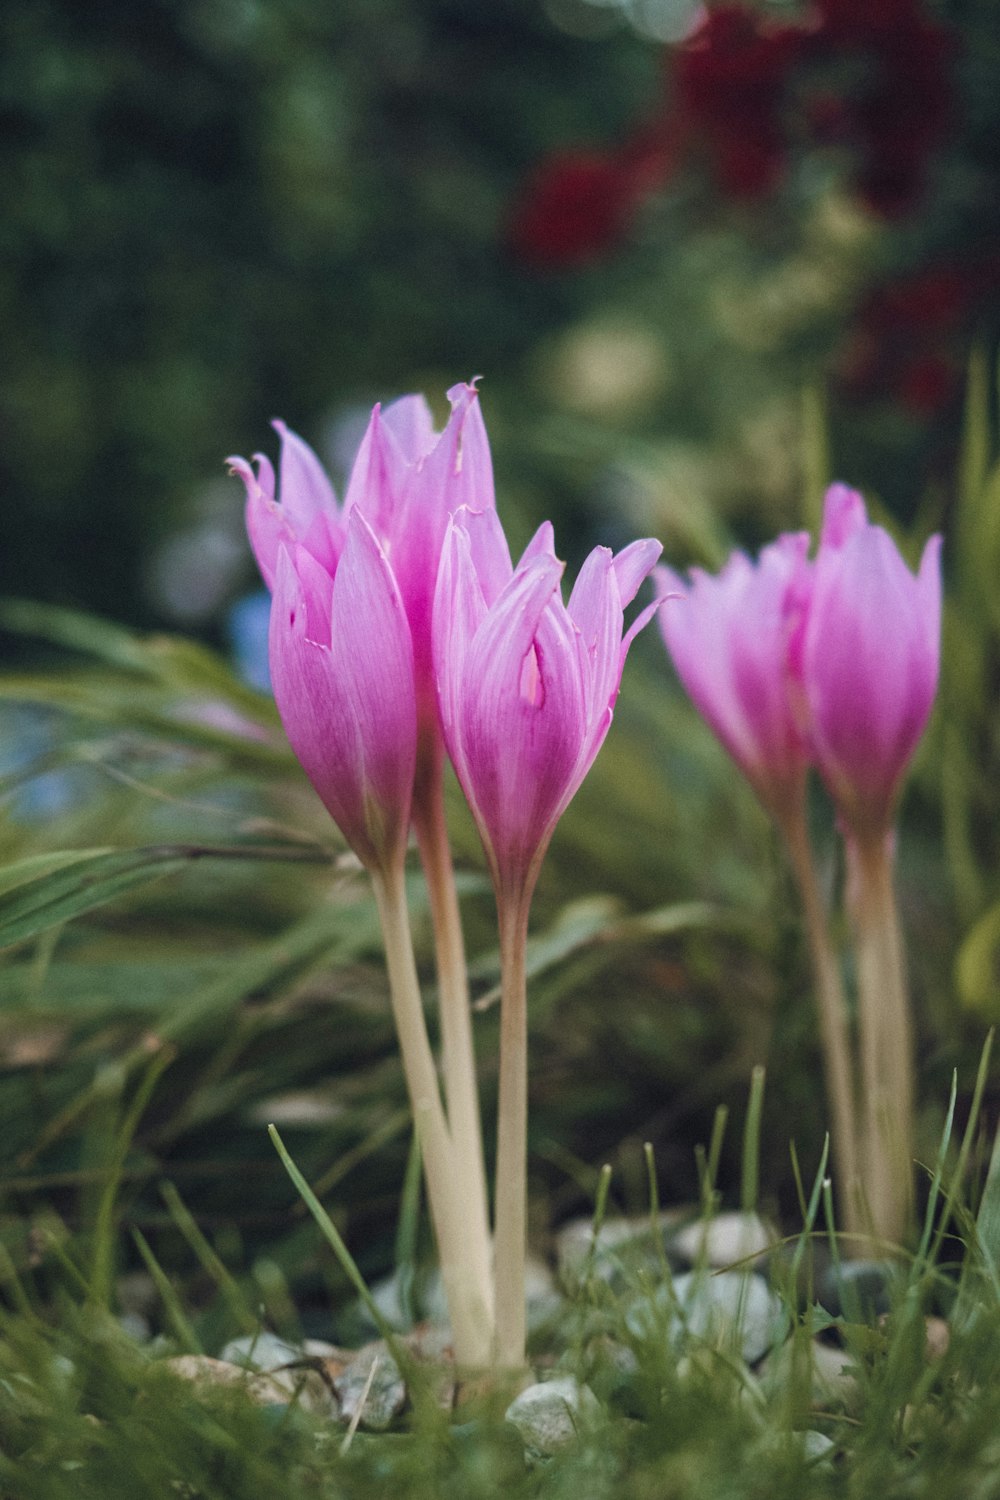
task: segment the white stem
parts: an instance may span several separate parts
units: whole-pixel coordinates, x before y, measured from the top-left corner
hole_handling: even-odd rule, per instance
[[[791,863],[801,895],[814,976],[827,1097],[832,1121],[831,1141],[837,1190],[838,1217],[843,1228],[852,1236],[861,1230],[859,1170],[857,1132],[857,1091],[845,996],[837,956],[830,939],[826,913],[820,892],[802,803],[781,822]]]
[[[518,1370],[524,1367],[526,1334],[525,1277],[527,1192],[527,1035],[526,948],[530,895],[522,891],[514,900],[506,900],[498,893],[501,960],[500,1068],[498,1110],[495,1218],[496,1244],[496,1363],[500,1369]]]
[[[489,1284],[484,1285],[468,1252],[466,1232],[467,1214],[465,1194],[444,1112],[420,994],[407,909],[402,862],[372,875],[383,932],[392,1004],[410,1100],[421,1148],[429,1201],[452,1328],[456,1361],[467,1368],[483,1368],[489,1362],[492,1340]]]
[[[490,1292],[489,1308],[492,1316],[492,1259],[486,1178],[469,992],[462,927],[444,811],[440,775],[414,809],[414,823],[429,896],[434,935],[439,996],[443,1071],[447,1112],[456,1163],[464,1190],[469,1258],[475,1262],[477,1278]]]
[[[849,840],[851,899],[856,936],[862,1080],[866,1137],[863,1177],[873,1230],[879,1238],[898,1245],[910,1226],[913,1207],[914,1055],[913,1031],[893,884],[891,834],[862,841]]]

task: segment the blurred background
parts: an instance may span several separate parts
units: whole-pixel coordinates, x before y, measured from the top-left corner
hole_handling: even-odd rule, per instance
[[[227,1264],[248,1269],[274,1326],[292,1328],[309,1286],[344,1291],[340,1274],[303,1225],[262,1126],[277,1119],[371,1275],[411,1252],[395,1238],[408,1126],[371,902],[294,764],[268,700],[239,679],[262,682],[266,607],[242,529],[242,484],[226,476],[226,455],[277,449],[268,421],[280,416],[316,446],[341,486],[372,402],[422,389],[442,415],[448,386],[479,373],[502,513],[515,545],[549,516],[571,569],[594,543],[658,535],[672,564],[717,566],[735,543],[755,549],[781,529],[815,523],[829,477],[860,487],[909,553],[942,527],[949,592],[941,705],[907,793],[900,833],[900,892],[920,1028],[923,1151],[933,1154],[953,1067],[967,1096],[986,1024],[1000,1018],[1000,593],[995,361],[1000,309],[1000,9],[992,0],[825,0],[701,5],[672,0],[7,0],[0,10],[0,584],[8,659],[0,749],[6,857],[23,860],[0,932],[0,1122],[12,1165],[0,1213],[0,1236],[19,1266],[37,1265],[37,1224],[88,1234],[111,1161],[124,1184],[117,1215],[209,1301],[160,1178],[176,1183]],[[641,1142],[654,1142],[664,1202],[699,1196],[697,1157],[721,1102],[739,1119],[752,1065],[769,1066],[762,1167],[766,1206],[796,1221],[788,1135],[814,1170],[824,1133],[809,973],[794,892],[766,818],[673,682],[654,630],[632,652],[612,736],[554,842],[537,899],[532,988],[532,1181],[534,1239],[590,1203],[602,1160],[616,1164],[613,1203],[641,1212],[646,1184]],[[489,1135],[496,1045],[494,914],[474,833],[454,805]],[[818,795],[814,821],[827,890],[835,899],[843,875],[829,811]],[[125,852],[77,879],[59,852],[97,846]],[[740,1172],[738,1131],[720,1156],[720,1190],[731,1197]],[[415,886],[424,974],[432,994],[426,925]]]
[[[313,442],[341,477],[371,403],[419,387],[439,405],[452,382],[480,373],[504,506],[528,527],[551,513],[573,558],[592,540],[653,531],[675,561],[714,560],[732,532],[754,544],[803,515],[802,421],[824,404],[832,437],[831,467],[908,519],[921,504],[946,507],[970,344],[994,337],[1000,285],[1000,108],[996,86],[1000,15],[991,0],[861,0],[698,6],[687,0],[154,0],[143,1],[8,0],[0,20],[0,172],[4,205],[0,267],[0,586],[5,592],[96,609],[122,621],[177,625],[222,640],[233,603],[255,582],[240,519],[240,486],[225,477],[224,457],[275,445],[267,421],[280,415]]]

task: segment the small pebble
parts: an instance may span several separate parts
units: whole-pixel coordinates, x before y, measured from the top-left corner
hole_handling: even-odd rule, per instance
[[[151,1340],[152,1332],[148,1320],[141,1314],[133,1312],[124,1312],[118,1316],[117,1321],[122,1330],[137,1344],[146,1344]]]
[[[201,1355],[174,1356],[163,1363],[181,1378],[197,1383],[242,1387],[251,1399],[261,1405],[290,1406],[293,1401],[304,1409],[318,1415],[330,1417],[337,1415],[337,1408],[331,1390],[316,1371],[305,1369],[275,1371],[271,1373],[251,1373],[247,1366]]]
[[[505,1412],[505,1419],[517,1429],[525,1446],[525,1456],[530,1462],[537,1463],[545,1460],[574,1440],[581,1427],[593,1422],[600,1413],[600,1404],[592,1391],[571,1377],[556,1377],[549,1381],[529,1386],[516,1397]]]
[[[774,1231],[754,1212],[726,1212],[684,1226],[673,1236],[670,1249],[680,1258],[692,1265],[703,1263],[712,1268],[725,1268],[764,1255],[778,1242]]]
[[[261,1372],[270,1372],[303,1358],[303,1348],[293,1345],[266,1330],[253,1335],[248,1335],[229,1340],[220,1353],[219,1359]]]
[[[782,1302],[762,1278],[755,1273],[734,1271],[708,1275],[703,1272],[688,1272],[673,1278],[673,1290],[662,1282],[651,1295],[635,1299],[626,1313],[626,1324],[637,1337],[654,1338],[665,1325],[669,1343],[679,1346],[685,1336],[713,1343],[738,1341],[740,1353],[748,1364],[756,1363],[772,1346],[783,1331]]]
[[[628,1217],[615,1216],[605,1219],[599,1231],[590,1264],[592,1274],[610,1284],[619,1284],[628,1269],[661,1269],[663,1254],[668,1252],[678,1225],[691,1217],[695,1210],[683,1207],[664,1211],[658,1217],[661,1245],[657,1246],[649,1216]],[[555,1236],[558,1278],[569,1291],[577,1288],[590,1258],[593,1239],[593,1220],[587,1216],[566,1222]]]
[[[398,1367],[382,1340],[365,1346],[356,1352],[332,1383],[340,1404],[340,1416],[343,1421],[350,1423],[358,1417],[360,1426],[370,1431],[386,1431],[405,1407],[407,1400],[406,1386]]]

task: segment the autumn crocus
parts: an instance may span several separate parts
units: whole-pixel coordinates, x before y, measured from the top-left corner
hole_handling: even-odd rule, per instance
[[[753,561],[740,551],[733,554],[717,576],[694,568],[689,583],[665,567],[657,569],[657,587],[665,602],[659,616],[662,635],[677,672],[692,701],[741,770],[782,832],[802,897],[814,973],[827,1093],[833,1123],[832,1142],[840,1219],[849,1230],[856,1226],[858,1162],[854,1071],[843,988],[818,885],[805,814],[805,791],[810,752],[803,730],[799,688],[792,679],[791,646],[801,626],[812,585],[812,567],[807,558],[810,539],[807,533],[783,534]]]
[[[858,842],[883,841],[892,827],[902,778],[926,725],[936,691],[939,670],[941,607],[940,536],[927,541],[917,575],[911,573],[885,529],[869,523],[861,495],[838,484],[826,496],[823,530],[802,638],[795,652],[795,671],[805,697],[810,748],[844,825]]]
[[[342,508],[313,450],[279,422],[282,449],[278,480],[268,459],[230,461],[247,488],[247,527],[261,571],[273,594],[269,655],[275,698],[291,744],[315,788],[352,848],[371,873],[383,924],[396,1023],[421,1144],[459,1359],[468,1365],[485,1363],[492,1338],[492,1294],[486,1194],[463,944],[441,793],[443,748],[433,684],[430,631],[433,592],[444,531],[451,510],[468,501],[491,507],[493,492],[489,451],[473,385],[451,390],[452,416],[441,436],[436,435],[426,403],[415,395],[374,411],[353,467]],[[403,859],[411,819],[416,829],[430,893],[438,962],[447,1116],[442,1104],[418,991],[405,903]]]
[[[765,807],[782,823],[800,806],[809,756],[790,688],[789,642],[810,586],[808,533],[786,534],[762,551],[756,564],[742,552],[734,552],[717,577],[694,568],[689,585],[666,567],[656,570],[660,595],[672,595],[659,615],[663,638],[689,696],[751,784]]]
[[[856,933],[862,1090],[864,1101],[867,1209],[873,1228],[885,1240],[898,1241],[908,1226],[912,1197],[914,1042],[892,873],[895,811],[904,774],[925,727],[935,695],[939,668],[941,604],[940,537],[929,539],[916,576],[908,569],[888,533],[869,522],[861,495],[838,484],[826,496],[823,531],[807,611],[792,654],[804,703],[811,751],[836,806],[848,853],[849,899]]]
[[[649,605],[623,636],[623,612],[656,562],[661,545],[651,540],[637,542],[616,556],[600,547],[586,559],[567,605],[559,591],[563,565],[555,558],[551,525],[542,526],[514,569],[496,513],[462,510],[451,520],[443,550],[434,608],[434,657],[442,723],[449,754],[481,835],[496,890],[501,942],[501,1036],[495,1224],[497,1364],[516,1369],[524,1362],[525,1319],[524,1296],[527,1059],[525,950],[530,902],[540,866],[556,824],[590,767],[608,731],[630,642],[656,609]]]

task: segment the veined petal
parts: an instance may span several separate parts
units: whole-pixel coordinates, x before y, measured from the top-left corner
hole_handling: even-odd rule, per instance
[[[391,571],[363,517],[353,519],[332,593],[330,645],[309,639],[309,588],[285,547],[279,553],[270,635],[270,663],[276,701],[292,747],[312,783],[352,848],[371,869],[402,856],[408,829],[416,749],[416,715],[409,631]],[[299,548],[295,561],[307,570],[317,565]]]
[[[513,569],[508,546],[502,526],[495,510],[473,511],[463,507],[455,514],[454,522],[461,526],[468,538],[473,562],[485,603],[492,606],[512,577]]]
[[[555,558],[554,537],[554,530],[551,522],[545,520],[538,528],[525,548],[519,561],[519,567],[538,557]]]
[[[425,398],[419,394],[411,394],[399,398],[382,409],[382,420],[397,442],[400,451],[409,463],[416,462],[430,451],[437,439],[430,408]]]
[[[614,566],[622,608],[627,608],[634,598],[643,581],[652,571],[662,553],[662,545],[658,540],[646,538],[635,541],[614,556]]]
[[[366,808],[386,846],[403,846],[408,828],[416,752],[416,705],[412,641],[403,602],[387,558],[366,519],[356,511],[349,524],[346,544],[333,586],[332,611],[332,655],[337,665],[342,693],[355,715],[363,748]],[[376,828],[369,827],[376,844]]]
[[[462,742],[457,727],[460,721],[466,659],[470,645],[488,610],[475,566],[469,532],[454,520],[449,525],[443,548],[435,595],[432,630],[434,667],[440,716],[446,745],[461,780],[463,756]]]
[[[311,447],[282,421],[277,419],[271,423],[281,440],[279,499],[292,527],[300,535],[305,533],[316,514],[323,511],[338,514],[337,500],[331,484],[320,461]]]
[[[457,422],[457,439],[456,464],[461,476],[461,487],[456,496],[456,503],[466,505],[475,510],[495,509],[495,490],[491,455],[476,384],[476,377],[471,383],[454,385],[447,393],[453,411],[452,422]]]
[[[504,671],[513,660],[522,663],[532,645],[541,615],[553,593],[557,590],[564,566],[554,558],[542,556],[525,563],[523,559],[495,603],[489,610],[476,633],[474,644],[478,662],[486,672],[502,681]]]
[[[517,573],[512,584],[479,629],[467,660],[462,719],[462,734],[469,799],[499,878],[504,884],[524,879],[539,851],[547,842],[576,766],[587,727],[577,648],[577,633],[558,596],[558,564],[539,557]]]
[[[280,545],[292,546],[296,539],[288,520],[274,500],[274,471],[267,457],[259,453],[253,458],[258,467],[256,472],[243,458],[231,457],[227,460],[231,473],[243,480],[246,493],[245,518],[248,537],[264,582],[270,591],[274,591],[278,552]]]
[[[424,703],[433,701],[433,678],[431,633],[434,592],[448,518],[464,505],[479,510],[492,503],[492,489],[487,497],[475,494],[481,471],[474,462],[466,463],[466,435],[475,450],[476,434],[481,428],[477,394],[471,386],[450,393],[455,401],[449,423],[429,453],[408,467],[392,534],[393,564],[406,607],[413,637],[418,688]]]
[[[851,536],[843,546],[820,551],[804,637],[803,682],[809,709],[810,735],[818,764],[844,818],[859,834],[882,833],[890,827],[899,783],[927,721],[936,688],[938,660],[939,589],[934,586],[938,552],[936,543],[926,552],[920,578],[913,577],[886,531],[870,524]]]
[[[328,647],[331,643],[331,624],[333,577],[303,545],[295,545],[290,549],[281,548],[282,552],[289,549],[300,588],[302,601],[306,614],[305,628],[308,640],[316,644]]]
[[[623,614],[613,556],[609,548],[597,547],[585,559],[570,596],[566,612],[579,631],[584,650],[586,703],[588,719],[593,712],[605,709],[614,693],[617,679],[623,626]]]
[[[357,508],[364,515],[375,534],[391,551],[394,534],[398,528],[403,492],[409,469],[406,453],[394,434],[393,427],[376,404],[353,464],[346,491],[344,510],[345,519]]]

